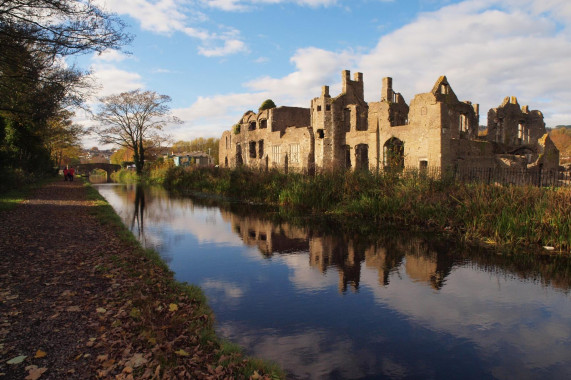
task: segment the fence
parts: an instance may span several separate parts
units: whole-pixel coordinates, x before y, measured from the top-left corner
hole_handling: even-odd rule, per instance
[[[411,175],[424,175],[433,178],[449,178],[457,181],[468,182],[506,185],[523,186],[529,185],[536,186],[549,186],[554,187],[571,186],[571,172],[555,169],[545,170],[541,168],[528,169],[488,168],[452,168],[443,172],[441,168],[437,167],[423,168],[425,169],[411,168],[404,168],[404,174]]]

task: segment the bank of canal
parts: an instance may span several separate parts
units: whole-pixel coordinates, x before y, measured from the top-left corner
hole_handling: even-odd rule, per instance
[[[232,203],[219,204],[171,195],[162,189],[120,185],[96,185],[99,190],[143,244],[157,250],[179,280],[198,285],[203,289],[216,316],[216,331],[224,337],[243,346],[249,354],[278,362],[294,378],[304,379],[405,378],[541,378],[563,379],[571,377],[571,260],[563,256],[529,255],[499,255],[486,251],[464,247],[427,235],[410,235],[402,231],[381,231],[375,236],[361,236],[338,229],[332,225],[306,225],[277,222],[275,216],[255,207]]]

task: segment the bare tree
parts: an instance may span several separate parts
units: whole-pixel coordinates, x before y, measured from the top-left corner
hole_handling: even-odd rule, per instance
[[[65,56],[92,51],[101,52],[110,48],[118,48],[129,41],[131,37],[123,33],[124,23],[114,15],[106,12],[99,7],[91,0],[0,0],[0,34],[8,37],[3,41],[14,40],[33,47],[35,51],[52,56]]]
[[[94,120],[101,124],[91,129],[100,137],[100,142],[104,144],[114,144],[133,150],[133,157],[138,175],[142,173],[145,157],[145,151],[150,143],[164,141],[165,136],[160,133],[167,124],[180,123],[179,119],[171,115],[170,108],[168,104],[172,99],[166,95],[160,95],[153,91],[143,91],[139,89],[105,97],[99,99],[102,104],[98,113],[94,116]]]

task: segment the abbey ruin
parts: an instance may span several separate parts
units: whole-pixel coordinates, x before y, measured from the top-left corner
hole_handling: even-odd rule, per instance
[[[444,75],[439,78],[430,92],[417,94],[408,105],[402,95],[393,90],[392,79],[387,77],[382,80],[380,101],[367,103],[364,99],[363,73],[356,73],[351,81],[349,70],[342,73],[342,91],[337,97],[331,97],[328,86],[323,86],[320,96],[312,99],[309,108],[291,107],[277,107],[257,112],[247,111],[233,129],[222,133],[219,152],[220,165],[226,167],[245,166],[265,170],[274,169],[312,173],[316,171],[336,169],[382,171],[388,168],[416,168],[422,170],[434,167],[443,169],[486,168],[557,169],[559,163],[559,152],[548,136],[541,112],[518,104],[516,97],[506,97],[500,106],[488,111],[487,130],[479,131],[479,105],[458,99]]]

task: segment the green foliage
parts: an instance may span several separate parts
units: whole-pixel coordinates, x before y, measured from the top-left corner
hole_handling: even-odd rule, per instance
[[[136,171],[127,169],[120,169],[120,170],[111,174],[111,178],[114,182],[123,183],[135,183],[139,181],[140,177],[137,173]]]
[[[268,109],[275,108],[276,106],[272,99],[266,99],[261,105],[259,108],[259,111],[267,110]]]
[[[241,125],[238,123],[233,126],[233,133],[236,135],[240,134],[241,130]]]

